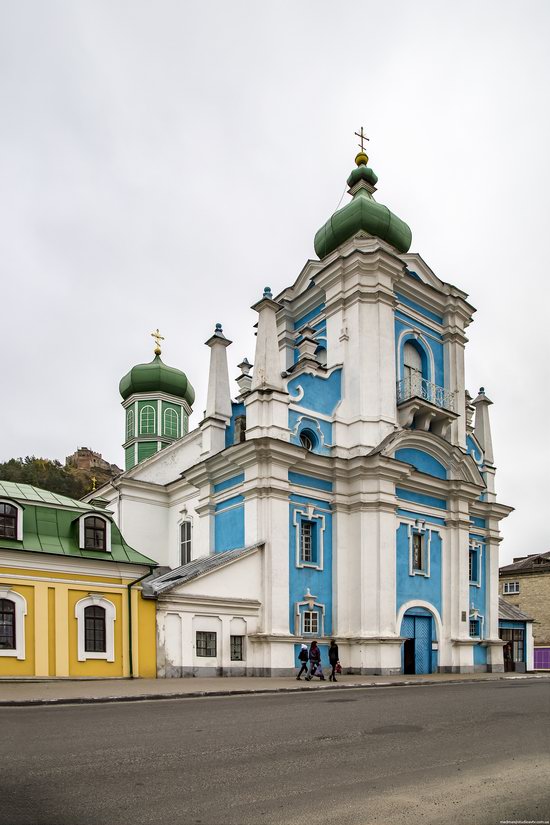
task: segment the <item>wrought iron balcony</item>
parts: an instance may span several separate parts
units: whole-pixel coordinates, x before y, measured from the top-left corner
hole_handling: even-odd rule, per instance
[[[397,402],[399,417],[399,423],[404,427],[410,427],[414,425],[415,429],[433,432],[445,437],[448,429],[453,420],[457,418],[455,393],[426,380],[419,373],[405,378],[397,382]]]
[[[404,378],[397,382],[397,403],[398,405],[412,398],[420,398],[440,408],[456,412],[455,393],[426,380],[419,375],[414,375]]]

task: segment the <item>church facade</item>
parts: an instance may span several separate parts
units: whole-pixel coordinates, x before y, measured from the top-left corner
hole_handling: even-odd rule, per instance
[[[317,639],[324,659],[331,637],[337,640],[344,672],[367,674],[503,671],[503,644],[498,632],[499,523],[512,509],[497,502],[489,412],[490,401],[482,388],[473,401],[466,389],[464,362],[467,328],[475,311],[462,290],[439,279],[419,254],[410,253],[410,227],[373,198],[378,180],[362,151],[348,180],[350,199],[315,235],[316,260],[308,261],[293,284],[274,297],[268,287],[253,308],[259,313],[254,365],[244,359],[233,393],[226,364],[229,341],[219,324],[205,344],[211,349],[206,414],[196,429],[186,432],[194,394],[185,374],[163,364],[158,346],[152,363],[135,366],[120,383],[126,417],[126,472],[93,494],[105,498],[129,544],[158,562],[160,574],[143,584],[143,595],[157,603],[157,669],[159,677],[226,674],[281,675],[292,674],[300,644]]]

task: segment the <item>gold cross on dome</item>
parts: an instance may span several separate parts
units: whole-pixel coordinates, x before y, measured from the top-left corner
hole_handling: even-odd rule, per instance
[[[155,354],[160,355],[161,353],[161,349],[160,342],[166,339],[160,334],[158,327],[156,331],[151,333],[151,335],[155,340],[156,345],[154,350]]]
[[[364,144],[364,140],[368,141],[370,140],[364,133],[363,127],[361,127],[360,132],[355,132],[354,134],[361,139],[359,145],[363,153],[365,151]]]

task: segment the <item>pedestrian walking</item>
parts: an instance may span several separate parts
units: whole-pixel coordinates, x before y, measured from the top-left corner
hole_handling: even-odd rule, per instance
[[[335,675],[337,671],[337,666],[339,663],[339,653],[338,646],[335,640],[332,638],[330,647],[328,652],[329,660],[332,670],[329,680],[335,682],[337,681]]]
[[[302,644],[298,657],[301,664],[300,670],[296,678],[297,680],[301,680],[301,675],[304,671],[307,676],[308,666],[308,652],[306,644]]]
[[[321,663],[321,653],[316,641],[312,641],[309,653],[310,671],[306,678],[309,682],[314,675],[318,675],[321,680],[325,680],[322,670]]]

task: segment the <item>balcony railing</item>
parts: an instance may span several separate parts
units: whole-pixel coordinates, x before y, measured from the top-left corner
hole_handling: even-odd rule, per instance
[[[404,378],[397,382],[397,403],[400,404],[412,398],[420,398],[440,408],[456,412],[455,393],[449,391],[444,388],[426,380],[419,375],[412,375]]]

